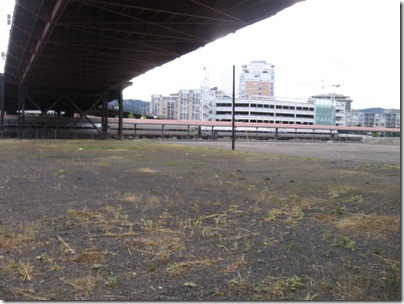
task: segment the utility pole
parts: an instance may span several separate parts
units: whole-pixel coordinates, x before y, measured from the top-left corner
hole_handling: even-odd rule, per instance
[[[235,65],[233,65],[233,86],[232,103],[232,150],[235,150]]]

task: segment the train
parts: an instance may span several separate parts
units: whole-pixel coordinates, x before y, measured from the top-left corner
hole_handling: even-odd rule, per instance
[[[125,138],[174,139],[228,140],[232,138],[232,127],[219,124],[211,124],[204,125],[199,122],[198,124],[187,124],[183,122],[163,122],[152,120],[142,120],[124,119],[122,126],[122,133]],[[45,117],[25,116],[24,120],[23,137],[28,138],[95,138],[103,136],[101,124],[101,118],[97,117],[86,118],[82,117]],[[235,138],[239,140],[295,140],[326,141],[330,140],[347,141],[361,141],[365,137],[371,136],[368,132],[362,133],[358,133],[325,129],[321,129],[282,127],[254,127],[237,126],[235,129]],[[18,126],[18,115],[6,115],[5,124],[6,136],[10,137],[14,137],[22,130]],[[118,135],[118,119],[109,117],[108,122],[107,136],[114,137]]]
[[[124,124],[122,128],[123,135],[127,137],[138,138],[147,138],[151,139],[155,138],[172,139],[191,139],[214,140],[224,140],[232,138],[232,128],[225,126],[196,126],[172,125],[136,124]],[[337,130],[324,130],[298,129],[278,128],[278,133],[275,128],[257,127],[235,127],[235,138],[239,140],[324,140],[338,140],[340,135]],[[356,134],[343,134],[342,140],[351,141],[360,141],[364,136]],[[111,134],[117,134],[118,130],[118,125],[111,125],[109,130]]]

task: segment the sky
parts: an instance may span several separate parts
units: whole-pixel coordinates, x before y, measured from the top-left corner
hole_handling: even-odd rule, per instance
[[[242,64],[247,64],[254,60],[264,60],[275,65],[275,97],[296,98],[297,102],[316,94],[332,92],[349,96],[353,99],[352,108],[357,109],[376,107],[401,109],[400,90],[400,8],[401,2],[396,0],[306,0],[290,7],[269,18],[242,29],[210,43],[203,47],[137,77],[132,80],[133,85],[123,92],[124,99],[140,99],[149,102],[152,94],[169,95],[183,89],[199,89],[205,77],[205,67],[210,87],[217,87],[230,95],[232,91],[232,66],[236,67],[236,93],[238,90],[238,81]],[[6,52],[9,29],[6,24],[6,15],[12,11],[13,0],[2,0],[2,9],[0,13],[0,52]],[[0,56],[0,72],[3,72],[4,61]]]

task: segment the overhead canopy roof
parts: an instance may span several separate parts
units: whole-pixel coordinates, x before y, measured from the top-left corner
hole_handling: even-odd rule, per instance
[[[5,69],[5,85],[23,86],[38,93],[41,100],[45,100],[56,91],[60,91],[76,93],[91,92],[99,93],[108,90],[118,90],[129,85],[131,79],[219,38],[248,25],[271,16],[300,0],[113,0],[17,0],[13,20]],[[115,97],[112,93],[111,99]]]

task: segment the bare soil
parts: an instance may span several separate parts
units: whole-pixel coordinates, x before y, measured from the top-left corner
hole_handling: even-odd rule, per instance
[[[223,144],[166,142],[135,140],[131,141],[43,140],[0,140],[0,299],[11,300],[308,300],[401,300],[400,162],[399,147],[356,144],[319,143],[308,146],[302,143],[246,143],[235,151]],[[297,155],[285,151],[301,151]],[[332,153],[344,157],[330,157]]]

